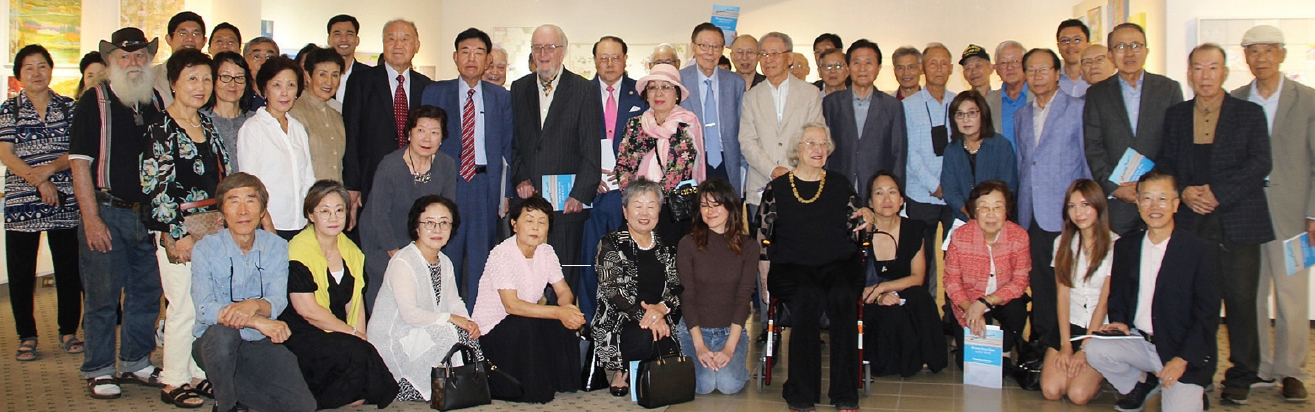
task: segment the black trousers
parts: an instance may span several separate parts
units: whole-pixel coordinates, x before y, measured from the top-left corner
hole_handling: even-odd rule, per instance
[[[1224,234],[1216,213],[1197,218],[1196,234],[1219,246],[1213,253],[1216,262],[1216,281],[1222,297],[1226,318],[1229,347],[1228,359],[1232,366],[1226,370],[1222,384],[1226,387],[1236,387],[1247,388],[1258,379],[1257,373],[1260,365],[1257,298],[1260,275],[1260,245],[1242,245],[1231,242]],[[1213,376],[1219,362],[1212,362],[1208,376]]]
[[[34,313],[34,299],[36,276],[37,257],[41,232],[6,231],[6,248],[11,306],[19,339],[36,338],[38,334]],[[82,305],[82,287],[78,261],[78,248],[77,229],[72,228],[45,231],[52,260],[57,292],[57,321],[60,335],[76,334],[81,317]]]
[[[590,211],[586,209],[580,212],[569,214],[554,212],[553,220],[547,240],[554,250],[563,266],[562,268],[564,279],[570,287],[573,294],[578,297],[579,293],[580,267],[567,265],[578,265],[581,260],[580,252],[582,248],[584,225],[590,215]],[[549,305],[557,305],[557,295],[549,285],[544,293]]]
[[[937,270],[938,264],[935,251],[939,249],[940,245],[936,243],[937,226],[941,225],[942,236],[948,236],[949,231],[953,224],[953,216],[948,206],[924,203],[908,200],[906,211],[908,218],[926,223],[923,236],[924,242],[924,254],[928,276],[925,282],[929,294],[934,297],[937,293]]]
[[[804,321],[819,319],[824,312],[830,320],[830,386],[828,393],[833,405],[840,407],[858,407],[858,384],[857,321],[858,301],[863,285],[861,260],[856,257],[820,266],[813,266],[773,262],[768,279],[770,293],[789,306],[794,320],[790,334],[788,358],[788,378],[783,388],[783,396],[792,409],[807,409],[820,402],[821,384],[820,322]]]
[[[986,318],[996,320],[1001,326],[1003,337],[1002,348],[1005,353],[1010,352],[1019,340],[1028,318],[1027,300],[1026,295],[999,306],[984,314]],[[955,361],[962,371],[964,359],[963,349],[964,345],[964,332],[967,328],[960,326],[959,332],[953,335],[957,346]]]
[[[1059,333],[1057,317],[1057,289],[1054,268],[1049,264],[1053,261],[1055,239],[1059,236],[1059,232],[1049,232],[1041,228],[1034,218],[1030,227],[1027,231],[1029,236],[1032,267],[1029,280],[1032,293],[1031,322],[1032,326],[1030,340],[1046,339],[1048,335]]]
[[[655,341],[650,330],[641,328],[638,321],[632,321],[623,325],[621,329],[620,352],[623,361],[643,361],[653,359],[662,355],[674,353],[679,354],[680,349],[674,338],[674,325],[672,329],[673,335]]]

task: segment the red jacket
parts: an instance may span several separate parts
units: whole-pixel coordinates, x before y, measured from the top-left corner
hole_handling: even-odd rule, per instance
[[[950,299],[954,313],[961,326],[965,325],[964,313],[959,304],[965,301],[973,301],[986,295],[985,291],[988,283],[991,266],[983,231],[976,220],[971,220],[953,233],[946,255],[944,288]],[[1020,297],[1029,286],[1029,275],[1032,266],[1029,247],[1029,236],[1023,228],[1012,222],[1005,222],[997,239],[993,254],[996,266],[997,290],[993,293],[1008,302]]]

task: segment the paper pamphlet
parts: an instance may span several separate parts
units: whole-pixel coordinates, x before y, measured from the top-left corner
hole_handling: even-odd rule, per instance
[[[1129,147],[1124,153],[1119,162],[1109,177],[1109,181],[1118,184],[1137,181],[1143,175],[1148,172],[1154,167],[1155,163],[1141,154]]]
[[[981,337],[972,334],[970,328],[964,328],[964,371],[963,384],[992,388],[1002,388],[1003,352],[1002,346],[1003,340],[1003,331],[997,326],[987,324],[985,336]]]
[[[1289,276],[1293,275],[1315,264],[1315,249],[1310,246],[1308,233],[1303,233],[1292,238],[1288,239],[1283,242],[1285,267]]]

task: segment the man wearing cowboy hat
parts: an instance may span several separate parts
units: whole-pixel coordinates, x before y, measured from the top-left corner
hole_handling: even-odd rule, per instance
[[[162,292],[155,244],[140,220],[140,206],[147,200],[141,191],[139,155],[147,148],[146,126],[163,112],[159,96],[153,88],[151,61],[158,47],[158,38],[148,42],[140,29],[129,27],[114,32],[110,41],[101,41],[99,48],[110,70],[106,82],[85,93],[78,103],[72,120],[70,157],[75,191],[83,219],[79,230],[80,246],[79,252],[85,290],[83,327],[86,335],[87,348],[81,370],[91,397],[97,399],[111,399],[120,397],[119,381],[159,387],[160,370],[150,363],[155,326]],[[122,306],[121,330],[116,375],[116,311]]]

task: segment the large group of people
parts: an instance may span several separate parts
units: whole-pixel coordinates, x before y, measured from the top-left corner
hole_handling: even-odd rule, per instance
[[[1045,346],[1042,396],[1086,404],[1106,380],[1122,394],[1119,410],[1139,410],[1158,391],[1165,410],[1202,410],[1220,358],[1228,359],[1219,402],[1245,405],[1252,387],[1281,384],[1285,401],[1305,402],[1308,272],[1288,270],[1282,241],[1307,232],[1314,241],[1315,90],[1283,76],[1284,34],[1273,26],[1252,27],[1240,41],[1255,81],[1229,94],[1226,50],[1202,44],[1188,54],[1189,101],[1176,81],[1143,69],[1149,46],[1142,26],[1120,23],[1099,46],[1079,20],[1061,22],[1053,49],[1003,41],[992,51],[969,44],[957,60],[970,89],[956,94],[946,89],[956,61],[947,45],[901,46],[890,56],[900,88],[887,94],[873,87],[884,57],[877,43],[825,33],[812,43],[820,82],[807,83],[808,62],[784,32],[728,37],[711,22],[693,27],[685,68],[671,45],[658,46],[638,80],[625,71],[629,46],[618,36],[604,36],[593,45],[594,80],[565,70],[567,35],[558,25],[541,25],[531,34],[531,73],[506,85],[508,55],[477,27],[462,31],[453,42],[458,78],[434,82],[411,65],[421,43],[415,23],[402,19],[386,22],[378,67],[355,61],[360,22],[338,14],[326,24],[328,47],[308,46],[292,59],[265,36],[243,43],[239,28],[223,22],[208,32],[200,15],[183,11],[168,22],[168,61],[152,64],[160,43],[134,27],[119,29],[79,65],[84,77],[75,100],[50,90],[52,57],[41,45],[24,45],[13,60],[23,90],[0,106],[0,159],[6,167],[5,227],[12,306],[20,341],[16,361],[39,358],[32,297],[39,235],[45,233],[55,258],[60,350],[84,354],[81,371],[92,399],[118,399],[126,382],[160,388],[163,403],[196,409],[213,397],[216,409],[305,410],[432,400],[430,370],[456,347],[504,371],[488,380],[494,399],[540,403],[604,380],[616,397],[630,393],[629,363],[677,352],[695,360],[695,392],[735,394],[747,383],[751,308],[788,307],[792,320],[784,398],[792,410],[810,411],[822,402],[822,328],[830,332],[829,402],[841,411],[858,410],[859,366],[866,360],[878,375],[936,373],[951,365],[945,334],[954,336],[953,360],[962,368],[964,339],[998,324],[1006,354],[1033,341]],[[1116,168],[1131,151],[1155,162],[1155,169],[1135,179]],[[1228,312],[1228,355],[1216,355],[1220,303]],[[163,296],[163,365],[150,361]],[[1278,308],[1273,338],[1268,330],[1270,291]],[[1089,339],[1092,334],[1134,335],[1137,339]],[[947,237],[943,262],[936,252],[937,235]],[[869,331],[858,341],[860,315]]]

